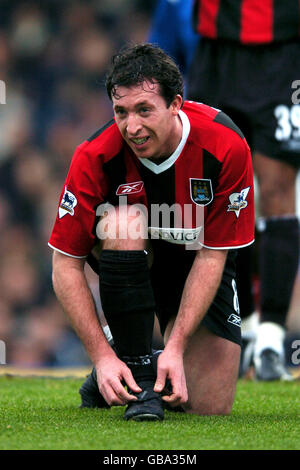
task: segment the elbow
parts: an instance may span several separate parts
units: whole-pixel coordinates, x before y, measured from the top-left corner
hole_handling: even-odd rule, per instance
[[[54,291],[56,291],[57,279],[57,272],[53,267],[52,270],[52,284]]]
[[[78,276],[82,276],[84,268],[84,259],[78,259],[67,256],[56,251],[54,251],[52,261],[52,284],[55,292],[57,293],[60,289],[62,285],[65,285],[65,283],[69,283],[71,279],[73,280],[77,278]]]
[[[66,256],[62,255],[56,251],[53,252],[52,263],[52,282],[53,288],[55,293],[57,293],[59,285],[62,283],[64,274],[66,274],[68,270],[68,260],[64,258],[66,258]]]
[[[52,269],[52,284],[54,292],[57,293],[59,283],[59,279],[61,275],[61,271],[59,263],[55,262],[54,258],[54,254],[53,256]]]

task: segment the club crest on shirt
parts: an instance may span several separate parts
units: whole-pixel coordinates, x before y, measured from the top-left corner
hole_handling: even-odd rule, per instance
[[[67,190],[66,186],[65,189],[59,208],[59,218],[61,218],[68,214],[72,216],[74,215],[74,209],[77,204],[77,200],[74,194]]]
[[[230,203],[228,206],[227,212],[232,211],[234,211],[235,214],[237,218],[238,218],[240,214],[240,210],[245,208],[246,206],[247,208],[248,203],[246,200],[248,193],[250,189],[250,186],[241,191],[240,193],[232,193],[229,197]]]
[[[190,193],[192,201],[198,205],[203,206],[205,206],[209,204],[213,199],[213,194],[211,181],[210,179],[206,179],[190,178]]]

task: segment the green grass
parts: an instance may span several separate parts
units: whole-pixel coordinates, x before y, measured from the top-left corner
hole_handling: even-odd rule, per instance
[[[0,377],[0,450],[88,449],[103,450],[159,450],[248,449],[269,450],[300,449],[300,382],[288,383],[260,383],[239,380],[235,403],[231,417],[204,417],[166,412],[164,421],[159,423],[143,422],[145,423],[127,422],[123,420],[124,408],[115,407],[111,410],[101,410],[79,409],[79,397],[78,390],[82,381],[78,379],[57,379]]]

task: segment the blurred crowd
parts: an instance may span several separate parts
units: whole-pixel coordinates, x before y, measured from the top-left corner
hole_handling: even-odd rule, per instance
[[[111,104],[106,95],[104,84],[105,74],[112,55],[124,44],[130,42],[141,42],[147,39],[156,0],[42,0],[0,0],[0,81],[6,83],[6,105],[0,101],[0,339],[6,343],[6,363],[25,367],[86,365],[90,363],[82,345],[57,301],[53,292],[51,278],[51,261],[52,251],[47,245],[57,210],[58,200],[73,153],[77,145],[90,136],[112,117]],[[299,331],[300,276],[298,276],[296,293],[289,322],[291,328]],[[101,314],[97,277],[87,267],[87,273],[92,291]],[[158,347],[160,339],[157,333]]]
[[[146,39],[155,0],[46,0],[41,1],[0,0],[0,79],[6,84],[6,104],[0,104],[0,339],[6,343],[7,364],[29,366],[67,366],[88,364],[89,360],[53,293],[51,279],[51,258],[52,252],[47,243],[57,211],[58,199],[72,155],[77,145],[87,138],[112,117],[111,105],[105,93],[104,77],[112,55],[126,42],[139,42]],[[89,272],[90,283],[97,302],[97,279]]]

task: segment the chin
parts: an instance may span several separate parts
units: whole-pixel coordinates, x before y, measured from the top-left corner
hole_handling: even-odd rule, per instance
[[[146,159],[153,158],[153,154],[146,151],[134,151],[135,155],[139,158]]]

